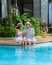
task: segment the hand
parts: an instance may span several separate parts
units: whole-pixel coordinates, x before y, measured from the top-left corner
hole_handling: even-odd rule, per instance
[[[34,34],[26,34],[29,36],[34,36]]]
[[[23,32],[22,35],[24,36],[29,35],[28,32]]]
[[[22,35],[25,36],[26,36],[26,32],[23,32]]]

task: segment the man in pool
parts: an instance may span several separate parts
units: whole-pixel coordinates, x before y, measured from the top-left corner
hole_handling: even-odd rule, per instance
[[[34,29],[30,27],[30,22],[27,22],[26,25],[26,29],[24,31],[26,35],[25,34],[26,42],[30,45],[32,43],[36,43],[35,33]]]

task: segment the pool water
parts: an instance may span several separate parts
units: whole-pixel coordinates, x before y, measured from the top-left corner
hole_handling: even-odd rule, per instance
[[[44,43],[41,45],[42,44],[38,44],[34,46],[28,46],[24,47],[20,46],[6,46],[0,45],[0,65],[52,65],[52,43],[45,43],[44,45]],[[49,44],[50,44],[50,45],[49,46]],[[43,46],[42,47],[42,45],[43,45]],[[47,45],[47,46],[46,47],[46,45]]]

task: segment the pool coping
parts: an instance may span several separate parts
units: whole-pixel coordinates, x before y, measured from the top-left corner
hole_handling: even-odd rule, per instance
[[[0,45],[11,45],[16,46],[20,46],[22,44],[18,44],[17,42],[15,42],[14,38],[15,40],[14,36],[12,39],[11,37],[3,38],[0,37]],[[37,38],[37,43],[35,44],[38,44],[48,42],[52,42],[52,36],[50,37],[38,37],[37,35],[36,40]]]

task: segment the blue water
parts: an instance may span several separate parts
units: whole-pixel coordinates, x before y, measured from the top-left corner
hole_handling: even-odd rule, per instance
[[[52,65],[52,46],[51,45],[49,46],[45,46],[41,47],[41,45],[39,46],[40,45],[36,45],[36,47],[30,46],[31,47],[27,46],[29,47],[16,46],[6,46],[0,45],[0,65]]]

